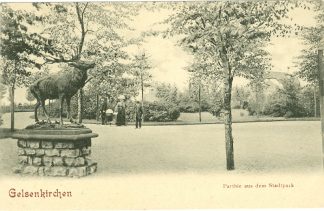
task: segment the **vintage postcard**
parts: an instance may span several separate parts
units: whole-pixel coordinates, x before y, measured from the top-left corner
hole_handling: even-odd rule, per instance
[[[76,2],[1,2],[0,37],[1,52],[0,105],[0,210],[69,210],[164,209],[281,208],[324,208],[324,180],[324,97],[324,67],[323,60],[324,38],[324,4],[322,0],[297,1],[174,1],[152,2],[148,1]]]

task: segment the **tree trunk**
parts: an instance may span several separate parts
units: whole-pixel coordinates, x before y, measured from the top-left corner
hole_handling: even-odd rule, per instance
[[[143,75],[141,71],[141,101],[142,109],[143,113],[142,111],[143,115],[142,113],[143,119],[142,117],[142,122],[144,122],[144,90]]]
[[[10,100],[10,104],[11,120],[11,131],[14,131],[14,126],[15,124],[14,119],[15,121],[14,116],[15,106],[14,97],[15,91],[15,87],[13,84],[9,89]]]
[[[201,84],[199,83],[198,91],[198,95],[199,107],[199,122],[201,122]]]
[[[81,89],[83,88],[79,89],[78,94],[78,123],[82,123],[82,119],[83,107],[83,89]]]
[[[224,94],[224,116],[225,132],[226,152],[226,156],[227,170],[234,170],[234,149],[233,144],[232,127],[232,123],[231,104],[231,95],[233,78],[229,77],[225,79],[224,84],[224,89],[225,87]]]
[[[323,54],[323,50],[318,50],[318,67],[319,83],[320,101],[320,107],[321,125],[322,143],[322,158],[323,162],[322,164],[324,170],[324,69]]]
[[[99,119],[99,96],[97,93],[96,98],[96,120],[98,123]]]
[[[316,119],[317,115],[317,106],[316,91],[316,86],[314,86],[314,116]]]
[[[259,86],[261,85],[257,84],[256,85],[256,94],[255,92],[256,96],[255,95],[256,103],[256,115],[258,119],[260,116],[261,105],[260,92],[261,91]]]

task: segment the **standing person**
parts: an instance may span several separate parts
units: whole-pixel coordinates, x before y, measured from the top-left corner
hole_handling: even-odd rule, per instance
[[[125,105],[123,96],[122,95],[119,99],[119,101],[115,107],[115,113],[117,114],[116,119],[116,124],[117,126],[126,125],[126,121],[125,120],[126,116],[125,109]]]
[[[118,98],[117,103],[114,109],[114,113],[116,116],[116,120],[115,122],[117,126],[120,126],[121,124],[121,117],[120,119],[121,115],[121,106],[122,106],[120,102],[120,98],[119,100]]]
[[[141,128],[142,117],[143,115],[143,110],[142,106],[139,101],[136,101],[135,117],[136,121],[136,129],[139,128]]]
[[[107,100],[108,99],[104,98],[102,103],[101,105],[100,112],[101,110],[101,115],[102,125],[105,125],[106,123],[106,116],[107,104]]]

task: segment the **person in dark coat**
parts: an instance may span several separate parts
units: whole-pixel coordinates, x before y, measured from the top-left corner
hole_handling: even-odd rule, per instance
[[[117,113],[116,120],[116,124],[117,126],[126,125],[126,113],[125,108],[126,110],[124,100],[120,100],[117,104],[115,108],[115,113]]]
[[[100,110],[101,114],[102,125],[105,125],[106,123],[106,115],[107,105],[108,107],[107,102],[107,100],[105,99],[103,99],[103,102],[102,102]]]
[[[135,114],[136,124],[136,128],[141,128],[142,117],[143,115],[143,110],[142,106],[139,101],[136,101]]]

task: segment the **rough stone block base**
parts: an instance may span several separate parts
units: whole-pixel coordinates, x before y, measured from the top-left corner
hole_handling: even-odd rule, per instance
[[[83,177],[95,173],[97,169],[97,163],[93,162],[90,157],[91,153],[91,138],[87,138],[79,140],[54,140],[24,139],[20,138],[17,143],[18,147],[18,157],[19,165],[13,170],[16,173],[31,175],[47,176],[76,177]]]
[[[72,177],[81,177],[89,175],[95,173],[97,169],[97,163],[92,163],[94,164],[77,167],[56,166],[46,167],[42,166],[24,165],[18,165],[18,166],[14,168],[14,173],[20,174],[33,175],[45,176],[62,177],[67,177],[65,176]]]

